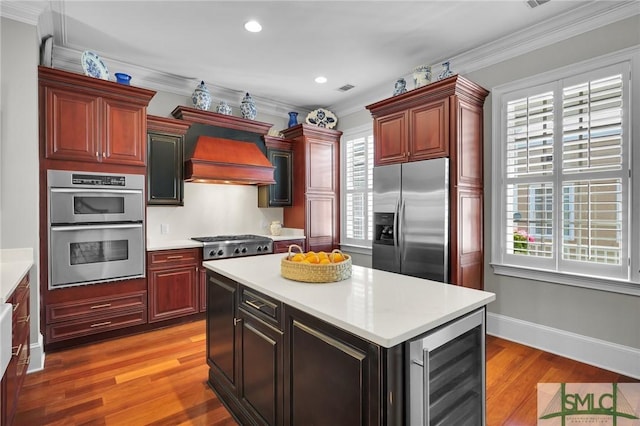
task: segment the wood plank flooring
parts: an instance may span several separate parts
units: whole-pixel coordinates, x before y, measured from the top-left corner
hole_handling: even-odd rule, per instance
[[[143,334],[46,354],[45,370],[27,375],[19,403],[14,425],[124,425],[128,426],[149,425],[237,425],[206,383],[208,368],[205,361],[205,321],[198,321]],[[541,382],[638,382],[633,379],[511,342],[488,336],[487,341],[487,426],[527,426],[536,424],[536,383]]]

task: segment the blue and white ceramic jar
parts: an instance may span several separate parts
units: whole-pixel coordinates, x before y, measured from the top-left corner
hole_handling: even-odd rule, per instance
[[[230,106],[228,105],[226,101],[222,100],[221,100],[219,104],[216,108],[216,112],[217,112],[224,115],[230,115],[232,114],[232,110]]]
[[[209,90],[202,80],[201,83],[197,86],[192,95],[192,101],[195,108],[202,110],[208,110],[211,104],[212,99]]]
[[[257,112],[256,106],[252,98],[247,92],[241,103],[240,107],[241,113],[243,118],[253,120],[256,118]]]
[[[429,84],[431,81],[431,67],[426,65],[422,65],[415,68],[413,72],[414,88],[419,88]]]
[[[298,124],[297,120],[298,112],[293,112],[293,111],[288,113],[289,116],[288,127],[292,127]]]
[[[406,93],[406,82],[404,78],[400,78],[395,81],[393,96],[396,96],[401,94]]]
[[[450,62],[448,61],[443,63],[442,64],[442,70],[438,76],[438,80],[441,80],[451,76],[455,74],[450,70]]]

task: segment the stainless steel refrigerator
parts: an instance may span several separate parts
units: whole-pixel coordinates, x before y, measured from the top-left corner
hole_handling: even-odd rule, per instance
[[[374,235],[372,255],[372,268],[448,283],[449,265],[448,247],[449,241],[449,160],[444,158],[375,167],[373,171],[373,193]]]

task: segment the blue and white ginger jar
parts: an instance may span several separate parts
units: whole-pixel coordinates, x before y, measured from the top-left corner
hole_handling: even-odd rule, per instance
[[[196,88],[193,93],[191,98],[195,108],[202,110],[208,110],[211,104],[212,99],[209,90],[205,84],[203,80]]]
[[[256,106],[252,98],[247,92],[241,103],[240,107],[241,113],[243,118],[253,120],[256,118],[257,112]]]
[[[442,70],[438,76],[438,80],[442,80],[451,76],[455,74],[453,72],[450,68],[450,62],[448,61],[443,63],[442,64]]]
[[[217,106],[216,111],[217,112],[224,115],[230,115],[232,114],[232,110],[230,106],[228,105],[226,101],[220,101],[219,105]]]

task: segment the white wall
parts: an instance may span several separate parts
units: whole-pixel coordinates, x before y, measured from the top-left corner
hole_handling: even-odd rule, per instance
[[[0,74],[1,78],[0,107],[0,247],[4,249],[15,248],[33,248],[34,266],[31,271],[31,331],[32,357],[37,357],[33,345],[40,341],[39,319],[39,187],[37,67],[39,59],[39,45],[36,27],[5,18],[0,18],[1,57]]]

